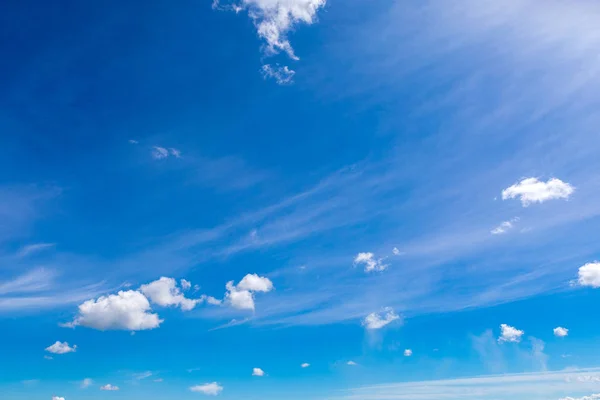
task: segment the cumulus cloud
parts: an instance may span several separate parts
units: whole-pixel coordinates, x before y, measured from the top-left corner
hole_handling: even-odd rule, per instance
[[[578,273],[578,283],[582,286],[588,286],[594,288],[600,288],[600,262],[594,261],[595,262],[587,263],[579,268]]]
[[[163,321],[159,318],[157,314],[151,312],[150,302],[141,292],[130,290],[128,291],[120,291],[115,295],[102,296],[97,299],[91,299],[78,306],[78,314],[72,322],[64,325],[72,327],[81,325],[87,327],[100,330],[124,330],[137,331],[157,328]]]
[[[280,66],[277,64],[273,66],[269,64],[266,64],[261,67],[261,73],[264,79],[274,79],[278,85],[285,85],[293,83],[293,78],[296,72],[287,66]]]
[[[490,233],[494,235],[503,234],[515,227],[514,226],[514,224],[519,221],[519,217],[515,217],[510,220],[506,221],[504,221],[499,225],[490,231]]]
[[[100,390],[107,391],[118,391],[120,387],[109,384],[107,384],[105,385],[100,387]]]
[[[253,368],[252,376],[256,376],[261,377],[265,375],[265,372],[260,368]]]
[[[362,252],[358,253],[354,259],[354,265],[364,265],[364,272],[380,271],[384,271],[389,265],[383,263],[383,259],[376,259],[374,254],[370,252]]]
[[[310,367],[310,364],[308,363],[303,363],[302,365],[301,363],[301,368],[306,368]]]
[[[524,333],[524,331],[515,328],[506,324],[501,324],[501,335],[498,339],[498,343],[508,342],[519,343]]]
[[[86,378],[81,381],[80,387],[83,389],[90,387],[93,383],[93,380],[90,378]]]
[[[215,396],[219,394],[223,391],[223,387],[216,382],[211,382],[213,383],[205,383],[207,384],[193,386],[188,389],[193,392],[197,392],[202,393],[206,395],[210,395]]]
[[[405,357],[409,357],[412,356],[413,352],[411,349],[405,349],[404,351],[404,355]]]
[[[184,296],[179,288],[175,279],[166,277],[162,277],[157,280],[141,286],[140,290],[151,302],[164,307],[175,306],[179,306],[184,311],[192,310],[203,299],[189,299]]]
[[[363,320],[362,325],[366,327],[366,329],[373,330],[381,329],[382,328],[396,320],[400,319],[400,316],[394,312],[392,308],[387,307],[380,313],[371,313]]]
[[[212,8],[229,9],[239,13],[241,10],[247,10],[250,17],[253,21],[259,37],[265,41],[265,53],[268,55],[274,55],[284,51],[291,59],[298,60],[290,43],[288,37],[288,33],[296,26],[302,23],[310,25],[315,22],[317,13],[319,9],[325,6],[326,0],[242,0],[238,3],[234,3],[226,2],[233,5],[221,5],[224,1],[214,0]]]
[[[64,354],[68,353],[75,352],[77,348],[77,346],[70,347],[68,343],[64,342],[56,341],[55,343],[45,349],[48,352],[55,354]]]
[[[569,329],[562,327],[558,327],[554,328],[553,332],[556,337],[564,337],[568,336]]]
[[[225,299],[234,308],[245,310],[255,310],[254,292],[268,292],[274,289],[272,282],[267,277],[260,277],[256,274],[248,274],[235,286],[233,281],[227,282],[226,287],[227,291]]]
[[[572,185],[556,178],[552,178],[545,182],[540,181],[536,178],[525,178],[519,182],[503,190],[502,195],[503,200],[519,198],[523,206],[526,207],[533,203],[540,203],[554,199],[568,199],[575,189]]]

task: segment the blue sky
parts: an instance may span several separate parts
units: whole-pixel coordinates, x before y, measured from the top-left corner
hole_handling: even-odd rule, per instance
[[[3,400],[196,399],[440,399],[600,399],[599,328],[594,306],[600,299],[600,255],[597,241],[600,224],[599,94],[600,6],[592,0],[421,1],[247,0],[196,1],[167,2],[10,2],[0,6],[1,51],[0,76],[0,317],[0,390]]]

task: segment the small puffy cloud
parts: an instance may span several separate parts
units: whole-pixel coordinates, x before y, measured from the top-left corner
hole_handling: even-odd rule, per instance
[[[189,290],[192,286],[191,282],[185,279],[181,279],[180,282],[180,284],[183,290],[185,291]]]
[[[169,155],[169,150],[163,147],[158,146],[154,146],[151,154],[154,159],[159,160],[167,158]]]
[[[105,385],[100,387],[100,390],[107,391],[118,391],[120,387],[109,384],[107,384]]]
[[[157,280],[140,287],[140,291],[153,303],[157,304],[164,307],[173,306],[179,306],[184,311],[188,311],[194,308],[201,300],[197,299],[189,299],[184,296],[179,288],[175,279],[166,277],[162,277]]]
[[[211,382],[213,383],[205,383],[207,384],[193,386],[188,389],[193,392],[197,392],[202,393],[206,395],[210,395],[215,396],[219,394],[223,391],[223,387],[216,382]]]
[[[261,277],[256,274],[248,274],[237,284],[237,289],[241,290],[245,290],[259,292],[268,292],[273,290],[273,283],[269,279],[265,277]]]
[[[519,221],[519,217],[516,217],[512,219],[507,221],[504,221],[496,227],[489,232],[494,235],[503,234],[510,230],[514,228],[514,224]]]
[[[126,330],[135,331],[153,329],[158,327],[164,321],[159,319],[158,315],[151,312],[150,302],[141,292],[131,290],[127,291],[120,291],[115,295],[102,296],[97,299],[91,299],[78,306],[78,314],[72,322],[62,326],[83,326],[100,330]]]
[[[86,378],[81,381],[80,386],[83,389],[90,387],[92,384],[93,386],[93,380],[90,378]]]
[[[256,376],[261,377],[265,375],[265,372],[260,368],[253,368],[252,376]]]
[[[403,255],[404,253],[400,251],[397,247],[394,247],[392,251],[393,255],[398,256]]]
[[[579,285],[584,286],[588,286],[594,288],[600,288],[600,262],[594,261],[595,262],[587,263],[579,268],[578,273],[578,281]]]
[[[310,367],[310,364],[308,363],[303,363],[302,365],[301,363],[301,368],[306,368]]]
[[[350,366],[355,366],[359,365],[355,362],[351,360],[346,363],[346,364]]]
[[[65,398],[63,397],[56,396],[52,396],[52,400],[65,400]]]
[[[558,400],[596,400],[600,399],[600,394],[590,394],[592,395],[575,398],[571,397],[565,397]]]
[[[554,328],[553,332],[556,337],[564,337],[568,336],[569,329],[562,327],[558,327]]]
[[[208,304],[215,305],[220,305],[222,304],[222,300],[214,298],[215,297],[210,296],[206,296],[206,298],[205,299]]]
[[[519,182],[503,190],[502,195],[502,200],[519,198],[523,206],[526,207],[533,203],[542,203],[549,200],[556,199],[568,199],[575,189],[572,185],[556,178],[552,178],[545,182],[540,181],[536,178],[525,178]]]
[[[77,347],[76,345],[70,347],[68,343],[64,342],[56,341],[55,343],[45,349],[48,352],[55,354],[64,354],[74,352],[76,351]]]
[[[498,339],[498,343],[508,342],[519,343],[524,333],[524,331],[515,328],[506,324],[501,324],[501,335]]]
[[[363,320],[362,325],[366,327],[366,329],[373,330],[381,329],[382,328],[396,320],[400,320],[400,316],[394,312],[392,308],[387,307],[380,313],[371,313]]]
[[[227,292],[225,298],[226,300],[232,307],[243,310],[255,310],[254,293],[257,292],[268,292],[274,289],[272,282],[268,278],[260,277],[256,274],[248,274],[235,286],[233,281],[227,282],[226,286]]]
[[[293,78],[296,72],[287,66],[280,66],[277,64],[273,66],[269,64],[266,64],[261,67],[261,73],[264,79],[274,79],[278,85],[285,85],[293,83]]]
[[[411,349],[405,349],[403,354],[404,354],[405,357],[409,357],[412,356],[413,352]]]
[[[358,253],[354,259],[354,265],[364,265],[364,271],[366,272],[379,271],[383,271],[387,269],[388,265],[383,263],[383,259],[376,259],[374,254],[370,252],[362,252]]]

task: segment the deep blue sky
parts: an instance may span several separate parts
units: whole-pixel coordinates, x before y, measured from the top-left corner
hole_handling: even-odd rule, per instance
[[[559,399],[600,393],[599,323],[593,310],[600,298],[599,228],[600,218],[599,99],[600,8],[593,0],[563,1],[402,1],[249,0],[211,1],[146,2],[10,1],[0,5],[0,281],[0,392],[5,400],[193,399],[216,395],[224,399],[438,399],[441,393],[452,399]]]

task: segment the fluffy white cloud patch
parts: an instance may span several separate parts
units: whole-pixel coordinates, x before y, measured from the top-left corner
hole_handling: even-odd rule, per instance
[[[63,397],[56,396],[52,396],[52,400],[65,400],[65,398]]]
[[[180,284],[183,290],[185,291],[189,290],[192,286],[191,282],[185,279],[181,279],[180,282]]]
[[[252,376],[256,376],[261,377],[265,375],[265,372],[260,368],[253,368]]]
[[[120,291],[116,294],[106,296],[102,296],[97,299],[91,299],[78,306],[78,314],[73,321],[66,325],[72,327],[81,325],[87,327],[100,330],[124,330],[137,331],[157,328],[164,321],[159,318],[157,314],[151,312],[150,302],[141,292],[130,290],[128,291]]]
[[[514,224],[519,221],[519,217],[516,217],[512,219],[507,221],[504,221],[496,227],[489,232],[494,235],[503,234],[510,230],[514,228]]]
[[[255,310],[254,292],[269,292],[275,288],[272,283],[267,277],[260,277],[256,274],[248,274],[235,286],[233,281],[227,282],[226,286],[227,292],[225,298],[228,304],[235,308],[245,310]]]
[[[93,380],[90,378],[86,378],[81,381],[80,387],[83,389],[90,387],[93,383]]]
[[[362,325],[366,327],[366,329],[373,330],[380,329],[393,322],[400,319],[399,315],[395,313],[393,309],[387,307],[380,313],[371,313],[363,320]]]
[[[578,271],[578,283],[582,286],[587,286],[595,288],[600,288],[600,262],[594,261],[595,262],[587,263],[580,267]]]
[[[266,64],[261,67],[261,73],[264,79],[274,79],[278,85],[285,85],[293,83],[293,78],[296,72],[287,66],[280,66],[277,64],[273,66],[269,64]]]
[[[383,259],[376,259],[374,254],[370,252],[362,252],[358,253],[354,259],[354,265],[364,265],[364,271],[367,272],[380,271],[384,271],[389,265],[383,263]]]
[[[558,328],[554,328],[553,332],[556,337],[564,337],[568,336],[569,329],[562,327],[556,327]]]
[[[540,203],[554,199],[568,199],[575,189],[572,185],[556,178],[552,178],[545,182],[540,181],[536,178],[525,178],[519,182],[503,190],[502,195],[503,200],[519,198],[523,206],[526,207],[533,203]]]
[[[347,362],[347,365],[351,366],[355,366],[359,365],[355,362],[351,360]]]
[[[265,42],[265,51],[267,55],[277,54],[281,52],[286,52],[291,59],[298,60],[290,43],[288,37],[288,33],[297,25],[302,23],[310,25],[315,22],[317,13],[319,9],[325,6],[327,0],[242,0],[238,3],[228,6],[220,3],[232,3],[226,1],[214,0],[212,8],[230,9],[238,13],[243,10],[247,10],[250,17],[253,21],[258,34]]]
[[[120,387],[109,384],[107,384],[105,385],[100,387],[100,390],[107,391],[118,391]]]
[[[409,357],[412,356],[413,352],[411,349],[405,349],[403,354],[404,354],[405,357]]]
[[[202,299],[190,299],[185,297],[179,288],[175,279],[166,277],[161,277],[161,278],[148,284],[142,285],[139,290],[152,302],[164,307],[173,306],[179,306],[184,311],[188,311],[194,308]]]
[[[302,365],[301,363],[301,368],[306,368],[310,367],[310,364],[308,363],[303,363]]]
[[[205,383],[207,384],[193,386],[188,389],[193,392],[197,392],[202,393],[206,395],[210,395],[215,396],[219,394],[223,391],[223,387],[216,382],[211,382],[213,383]]]
[[[506,324],[501,324],[501,335],[498,339],[498,343],[508,342],[519,343],[524,333],[524,331],[515,328]]]
[[[57,341],[55,343],[45,349],[48,352],[55,354],[64,354],[68,353],[75,352],[77,348],[77,346],[75,345],[71,347],[67,342],[63,342]]]

